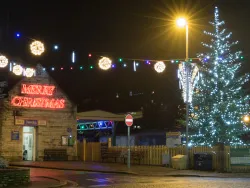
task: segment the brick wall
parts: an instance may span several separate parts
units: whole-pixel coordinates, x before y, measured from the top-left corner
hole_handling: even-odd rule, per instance
[[[30,170],[28,169],[15,169],[9,168],[11,169],[0,169],[0,187],[12,187],[16,186],[25,185],[29,184],[30,180]]]
[[[12,89],[9,93],[9,99],[4,100],[3,109],[0,116],[0,154],[6,158],[12,160],[22,160],[23,140],[23,126],[15,125],[15,119],[13,115],[13,110],[18,110],[22,115],[15,118],[18,118],[42,120],[46,120],[46,125],[39,125],[35,128],[36,140],[36,160],[43,156],[44,148],[60,148],[67,149],[67,152],[71,160],[76,157],[76,143],[73,147],[71,146],[61,146],[61,135],[70,135],[70,133],[66,130],[70,127],[72,131],[71,134],[76,139],[77,134],[76,127],[76,107],[61,90],[57,85],[53,79],[45,72],[42,75],[30,78],[25,78]],[[17,95],[21,97],[21,83],[43,84],[50,85],[55,85],[56,89],[53,98],[63,98],[65,101],[65,109],[49,109],[29,108],[13,107],[10,103],[12,98]],[[19,140],[11,140],[11,131],[19,131]]]

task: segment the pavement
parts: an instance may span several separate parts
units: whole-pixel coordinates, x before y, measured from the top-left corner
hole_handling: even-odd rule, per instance
[[[67,181],[58,179],[59,178],[55,178],[43,176],[32,176],[30,179],[30,184],[27,186],[25,186],[23,187],[34,188],[32,187],[36,188],[40,188],[47,187],[45,188],[52,187],[50,188],[55,187],[62,187],[67,185]]]
[[[42,168],[49,169],[66,170],[79,171],[92,172],[109,173],[133,175],[142,176],[161,176],[184,177],[202,177],[225,178],[250,178],[250,173],[221,173],[213,171],[208,171],[186,170],[176,170],[176,169],[159,166],[134,165],[132,164],[129,170],[126,165],[118,163],[93,163],[78,161],[44,161],[40,162],[36,161],[22,161],[20,162],[10,162],[9,165],[19,167]]]

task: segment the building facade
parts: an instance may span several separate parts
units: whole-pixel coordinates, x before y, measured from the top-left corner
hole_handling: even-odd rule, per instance
[[[25,160],[38,161],[43,160],[44,156],[44,149],[67,149],[68,160],[75,160],[77,155],[76,136],[76,107],[59,87],[57,84],[39,64],[36,70],[36,76],[29,78],[25,77],[10,90],[8,98],[4,99],[0,99],[0,155],[10,160],[15,161]]]

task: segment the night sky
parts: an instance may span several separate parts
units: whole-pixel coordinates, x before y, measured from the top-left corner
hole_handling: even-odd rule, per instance
[[[218,1],[212,0],[185,0],[104,0],[38,1],[10,1],[1,4],[0,11],[0,48],[2,53],[28,66],[34,66],[39,62],[45,67],[68,67],[73,66],[74,70],[54,71],[49,71],[51,75],[78,106],[78,110],[87,110],[100,109],[115,112],[121,112],[144,109],[148,109],[149,122],[154,122],[156,127],[166,127],[174,124],[178,105],[182,103],[176,74],[177,64],[168,64],[165,72],[159,76],[152,68],[141,61],[136,73],[132,67],[132,60],[125,59],[151,59],[155,60],[166,59],[183,59],[185,55],[185,30],[177,29],[173,24],[174,19],[180,15],[187,15],[190,23],[189,41],[190,57],[196,57],[197,52],[202,52],[203,48],[200,43],[207,40],[202,30],[212,30],[208,22],[212,20],[215,5],[219,7],[221,17],[226,23],[226,28],[233,33],[233,40],[240,40],[239,49],[243,50],[245,58],[244,70],[250,70],[250,65],[247,61],[250,54],[250,35],[249,18],[250,2],[246,0],[222,0]],[[118,67],[110,71],[102,71],[97,68],[99,56],[108,56],[116,63],[120,57],[128,64],[127,68]],[[46,52],[40,57],[33,57],[28,49],[31,39],[41,40],[45,44]],[[71,63],[71,51],[76,51],[76,64]],[[80,65],[85,66],[83,71],[75,70]],[[59,45],[59,51],[52,50],[55,44]],[[21,38],[15,38],[15,32],[20,32]],[[96,66],[93,70],[88,69],[90,65]],[[128,95],[132,90],[133,96]],[[92,57],[87,57],[90,52]],[[119,98],[115,98],[118,92]]]

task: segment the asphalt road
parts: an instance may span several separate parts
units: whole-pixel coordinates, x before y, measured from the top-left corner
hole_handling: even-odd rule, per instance
[[[103,187],[126,188],[250,188],[250,178],[205,178],[183,177],[154,177],[138,176],[111,174],[96,173],[92,173],[77,171],[50,170],[48,169],[37,169],[33,168],[31,171],[31,176],[48,176],[56,178],[65,179],[76,182],[80,185],[78,187],[90,188],[93,187]]]

